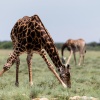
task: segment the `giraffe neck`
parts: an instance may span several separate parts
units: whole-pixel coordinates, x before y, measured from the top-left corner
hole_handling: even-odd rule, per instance
[[[61,62],[59,57],[58,52],[54,44],[54,42],[46,28],[44,26],[40,18],[36,15],[35,14],[35,19],[38,20],[39,24],[40,22],[43,28],[42,32],[43,31],[44,32],[42,37],[41,37],[43,45],[42,43],[43,48],[46,50],[46,51],[54,64],[57,69],[58,69],[63,66]]]
[[[44,47],[46,51],[51,59],[53,63],[58,70],[59,71],[60,67],[61,69],[63,65],[62,64],[57,50],[54,44],[53,43],[51,48],[49,43],[46,44],[48,45]]]
[[[45,51],[47,52],[53,63],[58,70],[63,66],[60,59],[57,49],[54,44],[53,41],[48,41],[50,42],[46,41],[43,47],[44,47]]]

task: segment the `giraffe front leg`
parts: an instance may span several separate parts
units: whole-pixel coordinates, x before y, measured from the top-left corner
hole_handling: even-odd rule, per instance
[[[66,65],[67,66],[70,62],[73,52],[71,49],[70,53],[70,57],[69,55]]]
[[[77,64],[76,61],[76,56],[74,51],[73,53],[74,57],[75,65]]]
[[[10,68],[15,62],[17,57],[16,53],[13,52],[13,54],[11,54],[9,58],[8,57],[7,62],[4,66],[2,70],[1,72],[0,70],[0,76],[2,76],[4,72],[5,72],[10,69]]]
[[[81,50],[80,53],[79,64],[78,65],[80,66],[82,62],[82,60],[83,54]]]
[[[63,88],[67,88],[66,84],[62,81],[58,74],[53,67],[53,66],[48,60],[46,54],[44,50],[41,50],[40,54],[48,66],[48,68],[51,69],[49,70],[53,72],[53,73],[61,84],[65,87]]]
[[[33,85],[32,78],[32,58],[33,54],[28,54],[27,57],[26,61],[27,60],[29,75],[29,83],[31,87]]]
[[[84,64],[84,55],[82,54],[80,54],[79,65],[78,63],[79,66],[83,64]]]
[[[16,79],[15,84],[18,88],[19,84],[18,78],[19,70],[20,61],[19,57],[17,57],[16,62]]]

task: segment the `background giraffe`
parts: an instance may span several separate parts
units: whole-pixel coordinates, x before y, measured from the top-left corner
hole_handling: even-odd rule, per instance
[[[82,61],[83,61],[84,64],[84,56],[86,52],[86,44],[84,40],[82,39],[72,40],[74,39],[68,39],[63,45],[61,49],[62,59],[62,60],[65,64],[65,60],[64,56],[63,52],[64,54],[64,49],[67,48],[68,50],[69,52],[70,50],[70,56],[69,56],[66,64],[69,64],[70,60],[72,56],[72,53],[74,55],[75,65],[76,63],[76,57],[75,53],[78,52],[79,52],[80,56],[79,63],[78,65],[81,65]]]
[[[26,52],[28,54],[27,59],[28,66],[29,72],[29,80],[31,86],[32,84],[32,68],[31,61],[33,53],[35,53],[35,52],[41,55],[44,60],[47,64],[49,69],[52,71],[59,81],[65,88],[67,84],[68,87],[71,87],[70,77],[69,66],[68,64],[67,67],[62,64],[59,57],[58,52],[51,37],[45,28],[40,19],[38,16],[39,15],[35,15],[30,17],[26,16],[21,19],[18,20],[14,26],[11,32],[11,37],[13,44],[13,52],[7,60],[7,62],[4,66],[1,72],[0,71],[0,76],[6,71],[16,62],[16,84],[18,84],[18,74],[19,66],[20,62],[19,57],[22,53]],[[59,75],[57,73],[51,64],[48,60],[46,56],[45,50],[47,52],[50,57],[52,61],[56,67],[59,73]],[[59,76],[60,75],[60,78]]]

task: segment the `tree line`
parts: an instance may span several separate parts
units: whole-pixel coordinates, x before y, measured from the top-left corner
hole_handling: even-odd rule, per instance
[[[86,44],[86,48],[89,50],[97,50],[95,51],[99,50],[100,52],[100,43],[95,42],[91,42],[91,43]],[[12,42],[10,41],[0,41],[0,49],[12,49],[13,47]],[[64,44],[62,43],[55,43],[56,47],[59,49],[61,49],[62,45]]]

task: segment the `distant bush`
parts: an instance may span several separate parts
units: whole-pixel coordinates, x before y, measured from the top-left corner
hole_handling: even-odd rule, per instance
[[[100,43],[92,42],[87,44],[86,43],[86,48],[87,50],[91,50],[100,51]],[[63,44],[65,43],[55,43],[56,47],[59,49],[61,49]]]
[[[87,50],[91,50],[100,51],[100,43],[93,42],[86,44],[86,46]],[[1,42],[0,43],[0,49],[12,49],[13,48],[12,43],[11,41],[3,41]],[[55,43],[55,46],[58,48],[56,49],[61,49],[63,44],[64,43]]]
[[[58,49],[62,49],[61,48],[63,44],[64,43],[55,43],[55,45]]]
[[[87,46],[87,50],[91,50],[100,51],[100,43],[92,42],[90,43],[88,43]]]
[[[2,41],[4,42],[0,42],[0,49],[12,49],[12,42],[10,41]]]

